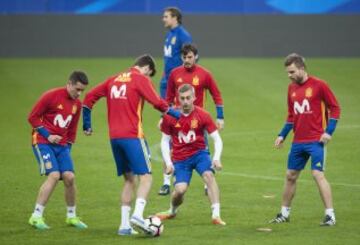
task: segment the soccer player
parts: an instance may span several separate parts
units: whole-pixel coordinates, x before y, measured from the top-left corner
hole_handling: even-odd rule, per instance
[[[288,159],[288,169],[286,175],[286,180],[283,194],[281,212],[269,223],[278,223],[289,222],[290,210],[291,203],[295,193],[297,180],[307,161],[311,156],[311,163],[312,175],[318,187],[325,209],[325,217],[321,225],[324,226],[331,226],[336,224],[335,216],[330,185],[324,175],[325,166],[326,146],[331,139],[340,115],[340,108],[335,96],[329,87],[327,83],[315,77],[307,74],[304,57],[294,53],[287,56],[285,60],[285,65],[288,76],[291,81],[288,88],[288,112],[287,121],[275,141],[275,148],[281,148],[286,137],[291,130],[295,131],[292,145]]]
[[[161,146],[162,155],[167,167],[167,172],[174,172],[175,178],[175,185],[171,199],[170,210],[156,214],[162,220],[174,218],[180,205],[183,203],[184,197],[191,180],[193,170],[196,170],[208,187],[208,196],[211,203],[212,213],[212,224],[225,225],[225,222],[220,219],[220,210],[219,189],[213,173],[216,170],[222,170],[222,165],[220,160],[223,144],[215,124],[211,118],[210,114],[201,108],[194,105],[195,97],[195,90],[190,84],[184,84],[178,88],[178,98],[181,109],[181,118],[177,120],[168,116],[164,116],[161,126],[162,135]],[[214,140],[214,148],[215,150],[212,162],[205,140],[205,130],[209,133],[210,137]],[[170,158],[170,139],[172,142],[172,153]]]
[[[67,214],[66,223],[72,226],[82,229],[87,228],[86,224],[82,222],[76,214],[76,191],[74,169],[73,162],[70,154],[72,145],[75,141],[78,122],[80,116],[81,104],[79,97],[86,87],[88,83],[88,79],[85,73],[80,71],[74,71],[70,76],[67,86],[46,91],[35,105],[27,118],[33,128],[32,139],[32,148],[38,162],[41,175],[47,175],[47,178],[40,188],[36,202],[35,208],[29,220],[29,224],[40,230],[51,228],[44,222],[43,213],[46,205],[59,180],[63,180],[65,191],[65,201],[67,205]]]
[[[176,68],[172,71],[169,77],[166,97],[167,103],[174,105],[179,106],[178,96],[177,92],[179,87],[185,84],[191,84],[194,88],[196,97],[194,103],[194,105],[205,108],[206,92],[207,89],[210,93],[216,106],[217,116],[216,123],[219,130],[223,130],[224,124],[223,101],[216,82],[211,73],[201,66],[196,63],[198,51],[195,45],[191,44],[185,44],[182,48],[181,53],[182,55],[183,65]],[[159,193],[161,195],[166,195],[170,193],[171,175],[164,174],[164,181]],[[205,193],[207,193],[207,189],[205,185]]]
[[[174,7],[169,7],[164,10],[163,17],[164,27],[170,30],[167,33],[165,38],[164,51],[164,72],[162,78],[160,82],[160,96],[164,99],[166,98],[166,94],[168,82],[169,77],[172,70],[177,67],[182,65],[181,50],[183,45],[192,42],[192,37],[182,24],[182,16],[181,12],[178,8]],[[170,184],[172,175],[167,174],[164,167],[163,186],[160,188],[159,193],[161,195],[166,195],[170,194]]]
[[[92,131],[91,122],[91,110],[96,102],[102,97],[106,97],[108,114],[109,133],[113,155],[116,163],[118,176],[124,175],[125,182],[121,196],[121,223],[118,232],[119,235],[130,235],[138,233],[131,227],[130,223],[135,227],[146,233],[151,233],[150,229],[145,223],[143,217],[143,213],[152,182],[151,169],[149,154],[144,137],[142,126],[142,111],[145,100],[152,104],[157,110],[171,114],[176,115],[175,111],[169,107],[167,103],[158,96],[149,77],[155,76],[155,63],[153,59],[150,55],[143,55],[136,59],[134,66],[127,70],[109,78],[89,91],[84,99],[83,116],[84,123],[83,128],[86,135],[91,135]],[[139,175],[139,183],[134,211],[130,220],[132,195],[135,189],[135,175]]]
[[[164,10],[163,16],[163,20],[165,28],[169,29],[168,33],[166,34],[164,48],[164,73],[160,82],[160,94],[163,99],[165,99],[167,87],[167,82],[170,74],[173,69],[181,65],[182,65],[181,54],[181,49],[183,45],[192,42],[192,37],[182,24],[182,16],[181,12],[178,8],[174,7],[169,7]]]

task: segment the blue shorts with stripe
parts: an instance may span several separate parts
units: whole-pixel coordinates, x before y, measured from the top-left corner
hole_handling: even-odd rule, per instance
[[[326,152],[326,148],[323,143],[319,142],[311,142],[307,143],[293,143],[288,157],[288,170],[303,170],[309,158],[311,157],[311,169],[316,170],[323,171],[325,168]]]
[[[175,179],[174,186],[178,183],[185,183],[189,184],[191,180],[193,170],[195,169],[197,173],[198,173],[201,177],[204,172],[209,171],[213,172],[214,174],[214,171],[211,167],[211,161],[209,152],[206,150],[201,150],[190,157],[182,161],[178,161],[174,162],[175,171],[174,173]]]
[[[113,154],[117,169],[118,177],[125,173],[132,173],[138,175],[150,174],[151,172],[150,154],[149,149],[145,140],[140,138],[123,138],[119,139],[111,139],[111,145]]]
[[[58,172],[62,173],[68,171],[74,172],[73,162],[70,153],[70,147],[66,145],[67,146],[52,144],[37,144],[32,146],[32,148],[39,165],[40,175],[47,175],[52,172]]]

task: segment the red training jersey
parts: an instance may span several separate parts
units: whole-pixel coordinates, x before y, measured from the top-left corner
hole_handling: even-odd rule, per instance
[[[50,144],[50,142],[38,133],[35,129],[41,127],[46,128],[51,135],[58,135],[62,137],[62,140],[58,144],[65,145],[68,143],[74,143],[76,138],[77,126],[79,120],[81,109],[81,104],[80,100],[71,98],[66,88],[62,87],[63,88],[55,88],[44,93],[34,106],[28,117],[29,122],[33,128],[32,136],[33,144]]]
[[[143,138],[144,136],[142,126],[142,112],[144,103],[144,99],[153,105],[157,109],[162,112],[168,111],[168,104],[158,96],[149,78],[142,74],[135,68],[130,68],[129,70],[109,78],[89,91],[86,95],[83,104],[91,110],[93,106],[101,97],[106,97],[108,118],[109,134],[111,139],[120,138]]]
[[[178,96],[178,89],[181,85],[185,84],[189,84],[193,86],[195,90],[195,94],[196,98],[194,102],[194,105],[204,108],[206,99],[206,90],[209,90],[214,102],[216,106],[223,106],[223,101],[219,90],[216,83],[211,74],[211,73],[201,66],[196,64],[191,68],[185,68],[184,66],[180,66],[174,69],[170,74],[168,81],[167,88],[166,99],[169,104],[174,104],[179,107]]]
[[[172,162],[181,161],[186,159],[190,157],[196,153],[200,150],[206,149],[205,136],[205,130],[210,134],[217,130],[217,128],[211,117],[209,113],[199,107],[195,106],[193,111],[187,116],[182,114],[179,120],[167,115],[163,117],[163,120],[161,126],[161,131],[166,134],[171,136],[172,142]]]
[[[287,122],[293,123],[294,139],[294,143],[301,143],[318,141],[324,132],[327,125],[328,118],[340,119],[340,108],[335,96],[327,84],[327,83],[315,77],[309,76],[308,80],[301,84],[291,82],[288,87],[288,111]]]

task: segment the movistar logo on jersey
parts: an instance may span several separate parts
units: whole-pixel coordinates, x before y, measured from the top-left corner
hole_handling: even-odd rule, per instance
[[[126,84],[124,84],[119,87],[118,87],[115,85],[114,85],[111,87],[110,96],[111,99],[126,99],[126,93],[127,89]]]
[[[181,131],[179,131],[178,136],[179,143],[183,143],[187,144],[190,143],[195,142],[196,138],[196,135],[194,130],[190,130],[187,134],[185,134]]]
[[[54,119],[53,123],[54,125],[59,127],[62,128],[67,128],[70,124],[72,119],[72,115],[67,116],[67,117],[65,120],[61,114],[57,114]]]
[[[299,102],[295,101],[294,104],[294,113],[297,114],[311,113],[310,104],[308,100],[309,99],[304,99],[301,104]]]
[[[164,56],[167,57],[172,57],[172,45],[167,45],[169,46],[165,45],[164,46]]]

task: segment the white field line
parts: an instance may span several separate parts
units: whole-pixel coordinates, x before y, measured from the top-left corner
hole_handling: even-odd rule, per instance
[[[286,179],[280,177],[264,176],[260,175],[244,174],[239,173],[227,172],[222,171],[222,172],[217,173],[220,175],[225,175],[239,177],[255,179],[260,180],[266,180],[279,181],[283,181]],[[343,183],[339,182],[331,182],[329,183],[333,186],[337,186],[352,187],[360,188],[360,184]],[[301,182],[310,183],[314,183],[314,181],[310,180],[302,180],[300,179],[297,181]]]
[[[284,176],[283,178],[277,177],[267,176],[248,174],[237,173],[227,172],[222,171],[220,174],[239,177],[256,179],[265,180],[280,181],[284,181]],[[158,143],[151,146],[150,145],[151,158],[156,161],[162,162],[162,158],[160,154],[159,155],[160,148],[160,144]],[[256,134],[260,134],[269,133],[269,131],[262,130],[264,131],[256,131],[236,132],[223,134],[222,136],[242,135]],[[360,188],[360,184],[356,184],[336,182],[331,182],[331,185],[335,186],[339,186],[350,187]],[[360,125],[342,125],[344,126],[339,126],[339,128],[345,129],[349,129],[360,128]],[[313,183],[313,181],[309,180],[301,180],[300,178],[299,182]]]

